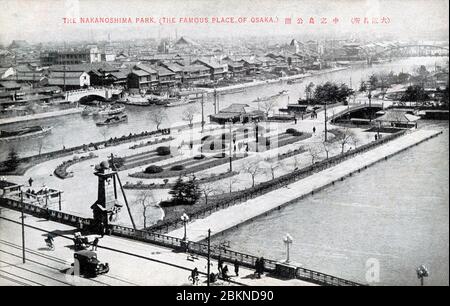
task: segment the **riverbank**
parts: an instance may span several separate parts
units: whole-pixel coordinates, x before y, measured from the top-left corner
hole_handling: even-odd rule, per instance
[[[312,194],[350,175],[378,162],[442,133],[441,131],[423,130],[416,130],[380,146],[334,166],[279,189],[272,191],[243,203],[215,212],[204,219],[200,219],[188,224],[186,229],[189,233],[189,239],[193,241],[203,241],[206,237],[206,232],[202,229],[211,229],[212,235],[216,235],[250,221],[258,217],[278,208],[292,203],[304,197]],[[184,233],[182,228],[171,231],[168,235],[176,237],[182,237]]]
[[[81,113],[83,109],[82,107],[76,107],[74,108],[73,108],[62,110],[47,112],[37,114],[21,116],[10,118],[8,118],[0,119],[0,125],[4,125],[16,123],[20,122],[31,121],[49,118],[56,117],[64,116],[74,114]]]
[[[321,70],[303,74],[300,74],[282,77],[266,80],[256,81],[228,86],[220,87],[214,89],[208,88],[204,90],[208,94],[212,94],[215,92],[213,91],[226,93],[228,91],[236,90],[259,86],[276,83],[284,81],[299,79],[316,76],[324,74],[350,69],[350,67],[337,67],[333,68]]]

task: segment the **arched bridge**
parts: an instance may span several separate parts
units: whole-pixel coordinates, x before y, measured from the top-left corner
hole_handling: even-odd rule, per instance
[[[65,100],[71,102],[76,102],[81,100],[82,99],[87,97],[100,98],[103,100],[109,99],[111,98],[113,94],[120,94],[121,90],[113,88],[95,87],[88,87],[88,88],[76,90],[68,91],[65,94]]]
[[[352,120],[350,119],[354,118],[363,119],[374,118],[376,117],[375,113],[376,113],[384,108],[383,104],[375,103],[367,104],[350,105],[347,109],[341,111],[327,118],[333,123],[343,120],[344,121]]]

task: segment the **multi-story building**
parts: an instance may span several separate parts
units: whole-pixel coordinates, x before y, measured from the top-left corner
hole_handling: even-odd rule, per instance
[[[158,87],[158,72],[154,69],[146,65],[142,64],[137,64],[139,65],[134,66],[133,70],[128,74],[127,80],[128,88],[131,89],[138,89],[139,91],[154,90]]]
[[[42,52],[40,55],[41,66],[62,65],[69,65],[87,63],[92,63],[99,62],[103,59],[101,53],[97,47],[90,47],[92,48],[87,48],[75,50],[68,50],[52,51]]]
[[[206,67],[210,70],[210,76],[211,80],[218,80],[222,79],[227,75],[228,69],[228,65],[226,64],[221,64],[214,60],[198,59],[194,61],[193,60],[192,64],[197,64],[202,65]]]
[[[195,85],[202,85],[211,83],[210,77],[211,78],[210,70],[208,67],[201,65],[187,65],[182,68],[183,72],[183,78],[182,80],[183,84],[188,86]]]

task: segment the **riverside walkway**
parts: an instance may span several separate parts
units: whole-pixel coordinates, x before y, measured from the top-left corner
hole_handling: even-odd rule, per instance
[[[371,150],[363,153],[329,168],[281,188],[267,193],[243,203],[215,212],[203,219],[198,219],[187,224],[188,239],[192,241],[201,241],[205,239],[207,235],[207,230],[211,228],[211,234],[216,235],[255,218],[279,207],[292,203],[305,196],[321,189],[341,179],[384,159],[389,157],[441,133],[440,131],[424,130],[414,130],[407,134]],[[174,237],[182,238],[184,234],[183,227],[169,232],[168,235]]]

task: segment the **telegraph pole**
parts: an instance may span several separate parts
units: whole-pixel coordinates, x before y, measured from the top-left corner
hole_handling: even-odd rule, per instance
[[[325,109],[324,107],[325,115],[324,113],[325,117],[324,121],[325,125],[325,143],[327,140],[327,102],[325,102]]]
[[[230,118],[229,135],[229,158],[230,170],[230,174],[232,171],[232,121]]]
[[[208,229],[208,246],[207,251],[208,249],[207,266],[207,286],[210,286],[210,239],[211,231],[212,230]]]
[[[25,231],[24,218],[25,220],[24,211],[23,192],[21,189],[21,218],[22,236],[22,257],[24,265],[26,263],[25,250]]]
[[[204,130],[204,123],[205,125],[204,116],[204,93],[202,93],[201,106],[201,118],[202,116],[201,123],[201,131],[203,134]]]

